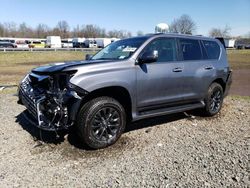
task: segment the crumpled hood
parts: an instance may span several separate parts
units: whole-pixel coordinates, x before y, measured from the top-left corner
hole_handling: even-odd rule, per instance
[[[86,65],[100,63],[106,63],[111,61],[103,60],[90,60],[88,61],[79,61],[61,62],[53,63],[35,68],[31,71],[34,73],[41,74],[51,74],[56,73],[62,71],[67,68],[82,65],[82,66]]]

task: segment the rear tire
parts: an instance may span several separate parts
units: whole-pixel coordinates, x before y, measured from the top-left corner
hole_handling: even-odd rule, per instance
[[[223,101],[223,89],[221,85],[215,82],[213,83],[212,83],[208,89],[207,95],[204,101],[205,103],[205,105],[204,112],[206,116],[213,116],[217,114],[221,109]]]
[[[94,99],[93,99],[88,102],[84,104],[79,113],[77,118],[77,122],[78,134],[82,142],[89,147],[95,149],[99,149],[104,148],[113,144],[119,139],[125,128],[126,122],[126,115],[125,111],[123,107],[119,102],[112,98],[108,97],[99,97]]]

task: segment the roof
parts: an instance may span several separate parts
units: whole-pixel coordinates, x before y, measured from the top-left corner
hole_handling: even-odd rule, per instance
[[[151,36],[152,37],[157,36],[168,37],[166,36],[176,37],[180,37],[191,38],[196,39],[211,40],[215,40],[215,38],[207,37],[200,35],[192,35],[186,34],[170,33],[156,33],[152,34],[147,34],[147,36]]]

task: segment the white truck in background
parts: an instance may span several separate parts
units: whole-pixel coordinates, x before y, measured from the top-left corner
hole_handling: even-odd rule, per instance
[[[110,38],[96,38],[95,40],[98,48],[103,48],[110,44],[112,42]]]
[[[47,36],[46,45],[45,47],[48,48],[60,48],[62,47],[61,38],[60,36]]]

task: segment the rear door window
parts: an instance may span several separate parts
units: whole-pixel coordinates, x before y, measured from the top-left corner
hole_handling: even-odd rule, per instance
[[[180,48],[182,53],[183,59],[184,60],[200,60],[202,59],[202,55],[200,45],[198,40],[190,39],[182,39],[178,40],[180,41]]]
[[[214,41],[202,41],[203,44],[207,53],[208,59],[218,59],[220,54],[220,48],[218,44]]]

